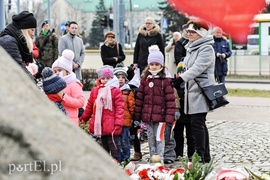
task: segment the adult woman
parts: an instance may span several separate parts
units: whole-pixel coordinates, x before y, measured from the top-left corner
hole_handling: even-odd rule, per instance
[[[155,25],[155,21],[152,17],[148,17],[145,19],[145,23],[139,28],[139,33],[137,38],[135,47],[134,52],[134,53],[133,63],[138,65],[136,66],[139,68],[141,73],[148,64],[147,61],[149,53],[149,52],[148,48],[153,45],[157,45],[164,56],[164,45],[162,36],[160,32],[160,28],[156,23]]]
[[[199,20],[190,20],[187,24],[187,30],[189,41],[187,45],[187,52],[186,56],[184,60],[184,65],[187,70],[176,79],[172,81],[174,87],[179,88],[181,82],[186,82],[185,91],[185,103],[184,110],[185,114],[191,115],[191,126],[195,140],[195,149],[202,159],[202,162],[209,162],[211,158],[210,155],[208,130],[205,123],[207,114],[209,111],[209,107],[204,96],[203,95],[194,79],[196,79],[202,87],[213,85],[215,82],[214,74],[215,54],[212,45],[214,43],[213,36],[207,36],[208,32],[208,25],[205,21]]]
[[[115,39],[115,33],[111,31],[108,31],[105,35],[105,41],[103,45],[101,47],[101,56],[103,63],[103,65],[109,65],[114,67],[115,68],[118,63],[120,63],[125,60],[125,55],[122,49],[122,47],[120,43],[118,43]]]
[[[37,24],[36,20],[32,13],[29,13],[28,11],[24,11],[19,14],[12,17],[12,23],[9,24],[0,35],[0,44],[9,54],[22,68],[30,77],[34,82],[36,80],[35,79],[27,69],[26,66],[27,63],[32,63],[33,61],[32,53],[31,53],[33,49],[33,43],[31,37],[29,33],[29,29],[35,29]]]
[[[165,52],[169,54],[167,54],[166,62],[166,66],[168,69],[172,77],[175,73],[176,75],[177,64],[175,64],[175,57],[174,53],[175,49],[175,45],[180,38],[181,38],[181,34],[179,32],[175,32],[174,31],[173,36],[170,40],[170,41],[166,47],[165,48]]]

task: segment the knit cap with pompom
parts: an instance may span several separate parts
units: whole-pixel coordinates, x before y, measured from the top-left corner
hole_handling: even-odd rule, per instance
[[[184,66],[183,62],[179,62],[177,66],[177,73],[182,72],[184,72]]]
[[[45,93],[48,94],[56,94],[62,90],[65,89],[66,85],[66,82],[60,77],[55,75],[52,69],[48,67],[45,67],[42,71],[42,73],[41,73],[44,79],[43,82],[43,88]]]
[[[56,67],[62,68],[69,72],[70,73],[72,72],[73,66],[73,62],[74,56],[75,56],[73,51],[68,49],[66,49],[62,52],[62,56],[60,57],[53,63],[52,68],[53,70]]]
[[[156,45],[153,45],[149,47],[148,63],[148,65],[151,63],[155,62],[161,64],[163,67],[164,65],[164,56],[159,49],[160,48]]]

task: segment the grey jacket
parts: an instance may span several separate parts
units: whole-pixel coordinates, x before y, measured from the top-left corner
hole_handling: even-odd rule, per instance
[[[194,80],[194,77],[200,83],[201,87],[209,86],[215,84],[214,72],[215,62],[215,54],[212,45],[214,43],[213,36],[207,36],[201,38],[197,40],[192,43],[189,42],[186,46],[187,52],[186,56],[184,60],[184,64],[186,71],[180,76],[184,80],[186,84],[185,89],[185,103],[184,112],[187,114],[191,114],[204,113],[210,111],[206,101],[197,84]]]
[[[62,36],[59,41],[58,47],[59,55],[61,56],[63,51],[66,49],[69,49],[73,51],[75,55],[74,60],[73,58],[73,63],[75,63],[79,65],[79,68],[75,70],[76,78],[80,80],[82,80],[81,69],[81,67],[83,63],[85,56],[85,50],[82,39],[77,36],[73,36],[69,33],[66,33],[68,34]]]

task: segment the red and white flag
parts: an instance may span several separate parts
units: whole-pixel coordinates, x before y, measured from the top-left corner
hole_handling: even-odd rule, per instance
[[[157,129],[156,140],[157,141],[164,141],[164,134],[166,123],[167,122],[160,122]]]
[[[174,130],[176,123],[176,121],[174,121],[172,125],[170,137],[171,140],[174,136]]]

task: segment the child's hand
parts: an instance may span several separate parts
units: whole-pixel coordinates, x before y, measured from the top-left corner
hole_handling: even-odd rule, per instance
[[[120,135],[122,131],[122,126],[116,125],[114,131],[114,135]]]

